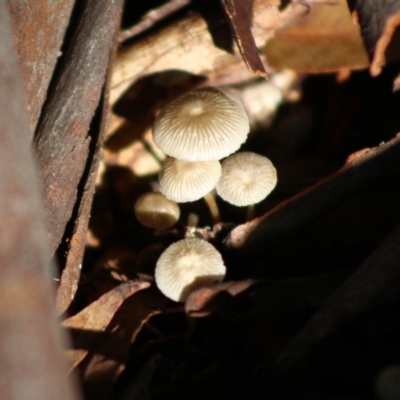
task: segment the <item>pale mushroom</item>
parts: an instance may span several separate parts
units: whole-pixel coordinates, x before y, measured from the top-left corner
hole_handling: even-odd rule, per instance
[[[197,200],[206,195],[214,189],[221,175],[221,165],[218,160],[208,161],[194,162],[176,159],[169,156],[164,162],[159,174],[160,191],[169,199],[178,202],[189,202]]]
[[[191,91],[168,104],[157,117],[153,127],[153,138],[156,145],[168,155],[182,160],[197,161],[219,160],[234,152],[246,141],[249,130],[249,122],[245,111],[239,100],[232,94],[214,87],[208,87]]]
[[[170,200],[160,193],[156,192],[149,192],[139,197],[134,206],[134,210],[136,217],[139,221],[144,226],[161,230],[169,228],[177,222],[180,216],[180,210],[178,204]]]
[[[195,238],[187,238],[174,243],[166,249],[157,262],[155,272],[155,280],[158,287],[165,296],[175,301],[185,301],[190,292],[199,287],[224,280],[226,269],[220,253],[209,243],[203,240]]]
[[[251,218],[254,204],[258,203],[264,199],[274,188],[277,182],[277,173],[275,167],[268,158],[252,152],[242,152],[233,155],[225,159],[222,164],[222,170],[221,177],[216,187],[218,195],[228,202],[236,206],[250,206],[247,220]]]

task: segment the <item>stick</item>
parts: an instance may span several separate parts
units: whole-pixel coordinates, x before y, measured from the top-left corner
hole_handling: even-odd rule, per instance
[[[148,30],[163,19],[169,16],[190,4],[190,0],[170,0],[170,1],[156,9],[152,10],[143,16],[142,20],[137,24],[121,32],[118,39],[118,42],[121,43],[136,36],[137,36],[147,30]]]

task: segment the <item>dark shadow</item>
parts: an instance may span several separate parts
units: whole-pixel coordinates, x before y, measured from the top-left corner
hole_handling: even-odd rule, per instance
[[[217,47],[229,53],[233,54],[233,37],[231,32],[231,28],[220,1],[202,0],[193,0],[194,9],[199,12],[206,23],[214,44]]]

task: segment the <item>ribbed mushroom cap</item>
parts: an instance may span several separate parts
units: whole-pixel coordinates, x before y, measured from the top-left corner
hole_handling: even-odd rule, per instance
[[[246,206],[251,204],[255,204],[263,200],[274,188],[277,182],[277,175],[276,170],[271,161],[266,157],[250,152],[243,152],[232,155],[223,161],[221,177],[216,187],[217,193],[226,201],[237,206]]]
[[[180,214],[180,210],[178,204],[168,199],[160,193],[154,192],[150,192],[139,197],[134,206],[134,210],[136,217],[139,221],[144,226],[161,230],[166,229],[174,225],[178,221]]]
[[[180,159],[194,161],[218,160],[235,152],[246,139],[250,128],[248,118],[240,101],[232,94],[227,95],[226,92],[215,88],[209,87],[191,91],[168,104],[160,113],[153,126],[153,138],[156,145],[168,155]]]
[[[164,162],[159,175],[160,191],[169,199],[178,202],[189,202],[197,200],[204,196],[214,189],[221,175],[221,166],[220,162],[216,160],[208,161],[199,161],[195,162],[180,160],[170,157],[168,157]]]
[[[184,301],[192,290],[205,285],[223,280],[226,273],[226,268],[224,264],[220,253],[209,243],[203,240],[195,238],[187,238],[174,243],[168,247],[160,257],[156,265],[155,274],[155,280],[158,287],[163,294],[174,301]]]

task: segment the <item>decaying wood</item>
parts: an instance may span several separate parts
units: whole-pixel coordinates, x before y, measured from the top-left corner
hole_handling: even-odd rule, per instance
[[[324,179],[320,182],[279,205],[261,217],[243,225],[239,226],[232,230],[225,241],[226,248],[231,250],[251,252],[266,251],[289,237],[298,233],[316,219],[380,177],[389,169],[399,165],[400,155],[400,135],[397,135],[394,139],[373,149],[364,150],[349,157],[348,161],[340,170]]]
[[[138,35],[149,29],[153,26],[158,22],[176,12],[180,10],[190,4],[190,0],[169,0],[168,2],[153,10],[152,10],[143,16],[138,24],[121,32],[118,39],[119,43],[121,43]]]
[[[253,15],[253,0],[221,0],[225,10],[225,12],[229,19],[237,46],[249,70],[257,76],[268,77],[262,61],[251,30]]]
[[[397,301],[400,297],[400,271],[399,267],[400,251],[400,224],[388,237],[334,293],[287,346],[280,356],[280,364],[285,368],[298,361],[319,343],[331,333],[360,315],[380,305]]]
[[[50,95],[37,131],[36,143],[36,151],[41,178],[44,201],[44,213],[46,218],[50,252],[54,252],[60,242],[76,201],[77,188],[88,160],[90,138],[88,131],[95,111],[98,105],[113,44],[113,40],[123,4],[122,0],[109,1],[87,0],[75,33],[71,41],[54,88]]]
[[[57,292],[56,303],[57,309],[59,314],[64,313],[74,299],[80,277],[83,255],[84,255],[86,239],[97,175],[101,157],[101,152],[103,145],[110,115],[110,107],[108,101],[105,100],[110,90],[110,82],[117,46],[117,28],[121,19],[122,7],[119,8],[120,14],[116,17],[114,31],[115,34],[113,47],[109,54],[109,62],[106,81],[103,92],[101,107],[101,120],[98,134],[94,134],[93,137],[96,143],[93,147],[93,151],[88,160],[87,167],[89,171],[85,177],[86,183],[80,182],[83,187],[83,192],[79,195],[78,203],[75,207],[78,209],[69,245],[69,249]]]
[[[12,19],[13,34],[15,46],[18,55],[21,75],[24,85],[28,115],[30,122],[30,137],[33,136],[43,104],[46,98],[49,84],[59,55],[65,31],[69,22],[74,0],[52,0],[44,2],[35,0],[8,0]]]
[[[0,213],[1,225],[0,258],[1,273],[0,288],[0,371],[0,398],[5,399],[32,400],[49,399],[76,400],[78,396],[66,378],[66,365],[62,356],[60,334],[57,329],[55,312],[53,304],[53,293],[48,265],[48,249],[41,209],[38,181],[30,143],[28,116],[24,113],[25,107],[23,87],[20,79],[17,59],[14,49],[7,1],[0,3],[0,131],[1,142],[0,151]]]
[[[213,75],[224,69],[240,64],[242,60],[236,48],[233,55],[215,46],[206,23],[199,15],[193,13],[181,21],[155,32],[122,50],[117,59],[112,80],[110,99],[112,105],[127,89],[132,83],[142,76],[165,70],[174,69],[182,70],[197,75],[204,75],[212,79]],[[273,34],[275,29],[283,23],[297,17],[304,11],[304,7],[294,4],[288,6],[283,12],[279,10],[280,0],[256,0],[253,6],[253,27],[252,31],[257,47],[262,47]]]
[[[348,0],[350,7],[357,13],[358,21],[360,25],[362,34],[371,60],[370,69],[371,76],[376,76],[380,74],[382,69],[386,62],[386,58],[385,53],[396,29],[400,24],[400,6],[399,2],[390,0]]]

